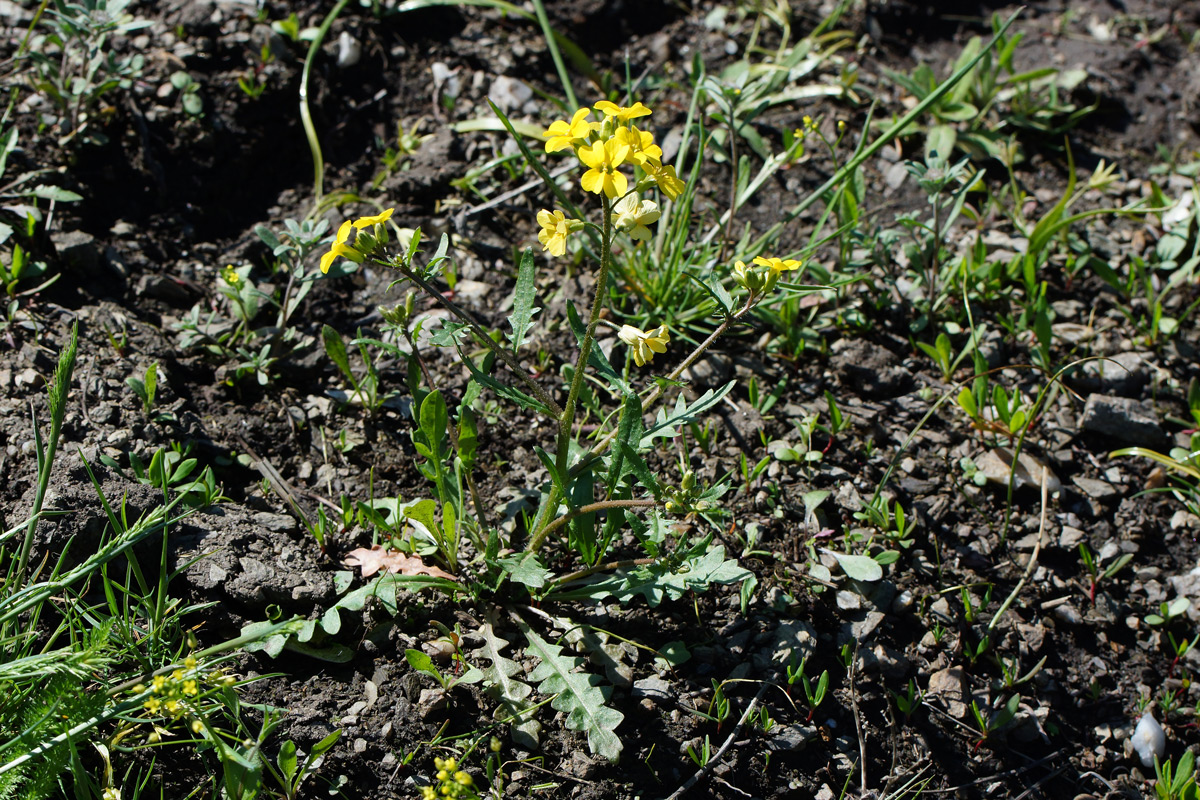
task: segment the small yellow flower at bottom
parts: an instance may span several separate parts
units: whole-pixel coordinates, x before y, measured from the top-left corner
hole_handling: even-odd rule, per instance
[[[634,326],[624,324],[618,332],[618,338],[629,346],[636,365],[640,367],[652,360],[655,354],[666,352],[666,345],[671,341],[666,325],[661,325],[657,328],[649,331],[644,331]]]
[[[102,795],[102,800],[121,800],[121,795],[120,790],[114,787],[108,787],[103,790]]]
[[[542,229],[538,234],[538,239],[544,250],[548,250],[552,256],[558,257],[564,255],[567,237],[573,232],[582,228],[583,223],[578,220],[566,218],[561,210],[550,211],[542,209],[537,213],[537,220]]]
[[[635,192],[626,196],[615,204],[612,215],[612,224],[619,229],[628,231],[632,239],[646,241],[650,240],[650,231],[647,226],[657,221],[662,214],[654,202],[640,200],[639,195]]]
[[[422,800],[436,800],[437,796],[437,792],[432,786],[421,787],[422,796]]]

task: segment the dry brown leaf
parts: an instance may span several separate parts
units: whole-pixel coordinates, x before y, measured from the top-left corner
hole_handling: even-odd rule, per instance
[[[368,577],[382,570],[391,573],[411,575],[423,574],[453,580],[457,580],[453,575],[435,566],[426,566],[418,556],[411,556],[399,550],[388,551],[378,544],[369,548],[358,548],[346,554],[343,563],[347,566],[361,568],[362,577]]]

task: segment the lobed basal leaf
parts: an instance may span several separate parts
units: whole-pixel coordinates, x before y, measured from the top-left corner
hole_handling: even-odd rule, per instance
[[[563,655],[561,646],[548,643],[519,618],[515,618],[516,623],[526,638],[529,645],[527,653],[537,658],[540,662],[529,676],[530,680],[538,682],[538,691],[547,695],[554,695],[550,705],[567,716],[566,728],[586,733],[590,751],[615,763],[623,747],[613,730],[624,720],[623,714],[605,705],[611,692],[597,686],[601,679],[597,675],[575,671],[585,662],[583,658]]]
[[[491,664],[483,670],[485,691],[501,705],[494,716],[498,719],[512,719],[511,729],[513,741],[520,747],[537,748],[542,725],[531,716],[532,704],[527,700],[533,689],[527,684],[515,678],[522,673],[521,667],[515,661],[504,656],[503,651],[510,643],[494,632],[494,621],[491,613],[488,620],[476,631],[483,638],[483,645],[473,653]]]

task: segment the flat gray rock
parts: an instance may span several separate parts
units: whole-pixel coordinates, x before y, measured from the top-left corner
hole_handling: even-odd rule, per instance
[[[1143,403],[1129,398],[1093,394],[1088,397],[1080,422],[1082,430],[1107,436],[1129,445],[1157,448],[1167,445],[1167,438],[1160,426],[1156,414]]]

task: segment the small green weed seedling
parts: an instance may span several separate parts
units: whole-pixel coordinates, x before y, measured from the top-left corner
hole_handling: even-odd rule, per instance
[[[292,740],[285,741],[280,747],[275,764],[264,758],[263,762],[284,798],[292,800],[300,796],[300,788],[306,778],[315,773],[324,760],[324,754],[334,746],[340,737],[342,731],[336,730],[316,744],[307,755],[302,754]]]
[[[1170,603],[1164,602],[1160,604],[1158,612],[1145,615],[1144,620],[1149,626],[1162,626],[1185,614],[1191,606],[1190,598],[1180,596]]]
[[[973,752],[978,750],[995,732],[1006,725],[1014,719],[1020,706],[1021,694],[1012,695],[1004,705],[998,706],[990,715],[984,713],[977,701],[972,701],[970,708],[980,733],[980,738],[974,743]]]
[[[126,378],[126,382],[141,401],[144,414],[149,415],[154,406],[157,387],[157,375],[158,367],[157,363],[151,363],[144,372],[142,378],[131,376]]]
[[[710,737],[706,733],[703,743],[698,751],[693,745],[689,744],[686,751],[689,757],[698,767],[705,767],[711,759],[713,751],[711,746]]]
[[[823,702],[827,694],[830,678],[828,670],[823,670],[814,687],[806,672],[807,656],[803,658],[797,663],[794,655],[792,660],[785,668],[789,696],[791,692],[791,688],[798,679],[801,684],[809,710],[805,721],[811,721],[817,709]]]
[[[1165,761],[1155,758],[1155,771],[1156,779],[1154,788],[1156,800],[1196,800],[1198,792],[1194,761],[1195,757],[1191,750],[1186,750],[1175,765],[1170,758]]]
[[[1081,542],[1078,548],[1083,569],[1089,580],[1088,596],[1091,603],[1095,604],[1097,590],[1101,583],[1112,578],[1131,562],[1133,555],[1129,553],[1124,553],[1105,567],[1101,567],[1096,557],[1090,550],[1085,543]]]
[[[906,724],[923,703],[924,694],[918,688],[915,680],[910,679],[903,694],[888,690],[898,710],[903,716]]]
[[[170,77],[170,83],[174,90],[179,93],[183,110],[192,117],[198,117],[202,115],[204,106],[200,93],[200,86],[187,71],[180,70],[173,73]]]

